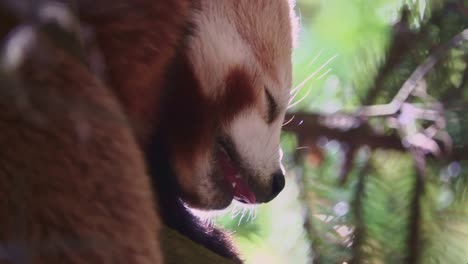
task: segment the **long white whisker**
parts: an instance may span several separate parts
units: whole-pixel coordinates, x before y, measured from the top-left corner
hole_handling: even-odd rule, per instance
[[[292,116],[289,120],[282,124],[282,126],[285,126],[292,122],[295,118],[295,116]]]
[[[255,221],[256,217],[257,219],[258,212],[258,208],[259,207],[255,206],[253,211],[253,215],[252,222]]]
[[[332,68],[329,69],[324,73],[317,78],[317,80],[319,80],[326,76],[328,74],[332,71]]]
[[[247,220],[245,221],[250,222],[251,221],[252,213],[252,211],[250,207],[248,209],[248,213]]]
[[[292,101],[302,89],[304,86],[304,81],[311,78],[313,76],[307,76],[305,80],[295,87],[290,91],[289,92],[290,97],[291,95],[290,101]],[[308,65],[309,68],[320,56],[323,52],[323,50],[321,50],[318,54]],[[312,74],[314,74],[313,72]]]
[[[299,147],[295,149],[297,150],[309,149],[311,147],[307,146],[302,146],[304,147]]]
[[[320,50],[318,54],[312,59],[312,61],[307,64],[307,67],[309,67],[313,65],[318,58],[322,55],[323,51],[323,50],[324,49]],[[303,86],[299,85],[297,86],[290,91],[290,94],[293,95],[297,94],[297,92],[299,92]]]
[[[245,207],[242,211],[242,214],[239,220],[238,225],[239,227],[242,221],[245,216],[246,212],[246,208]]]
[[[234,208],[232,212],[232,218],[230,219],[233,219],[237,217],[241,212],[240,208],[238,207],[236,208]]]
[[[321,56],[324,50],[324,49],[320,50],[319,52],[314,58],[307,66],[308,67],[312,66],[317,59]]]
[[[252,209],[252,223],[256,220],[257,216],[258,206],[254,206]]]
[[[297,101],[292,104],[288,105],[288,109],[293,107],[297,105],[306,99],[307,97],[310,93],[312,89],[311,90],[312,86],[313,85],[309,86],[309,87],[306,93],[301,99]]]
[[[298,87],[302,87],[316,75],[326,66],[334,60],[338,55],[334,55],[325,63],[314,72],[308,77],[300,84],[299,83]],[[296,97],[299,93],[299,91],[295,93],[292,97],[289,102],[290,106],[289,104],[288,109],[297,105],[301,102],[308,96],[311,91],[311,86],[309,86],[309,88],[307,92],[301,99],[296,102],[292,103],[292,102]],[[317,80],[321,79],[329,73],[332,69],[330,68],[318,77]]]
[[[333,56],[322,65],[310,75],[294,88],[292,89],[291,94],[293,94],[293,96],[290,101],[294,100],[294,99],[297,94],[297,92],[296,91],[300,89],[319,73],[320,73],[320,71],[333,61],[338,55],[337,54]]]

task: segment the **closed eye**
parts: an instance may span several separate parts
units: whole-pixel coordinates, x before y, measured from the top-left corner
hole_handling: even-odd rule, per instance
[[[272,95],[266,87],[265,86],[265,90],[267,101],[267,110],[268,108],[267,117],[267,121],[270,125],[276,119],[279,113],[278,109],[278,105],[275,101]]]

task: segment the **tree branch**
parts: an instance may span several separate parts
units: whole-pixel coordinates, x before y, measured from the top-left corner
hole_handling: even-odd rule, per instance
[[[421,236],[421,227],[423,221],[421,211],[422,211],[421,204],[421,200],[424,193],[424,183],[426,175],[426,162],[424,154],[420,150],[412,149],[411,151],[415,166],[415,170],[416,170],[414,187],[413,192],[413,198],[411,202],[411,206],[410,215],[408,226],[408,236],[407,243],[408,255],[406,263],[411,264],[417,264],[421,262],[421,252],[423,240]]]
[[[312,113],[297,112],[297,113],[287,114],[286,119],[294,118],[294,120],[290,122],[283,127],[283,130],[287,132],[293,132],[301,138],[308,139],[309,143],[324,137],[342,142],[352,142],[357,145],[362,146],[366,145],[373,149],[389,149],[402,151],[406,150],[402,144],[400,138],[396,135],[387,135],[374,131],[367,123],[363,123],[356,116],[343,114],[329,115],[316,113]],[[340,123],[351,123],[349,126],[347,125],[340,126]]]
[[[365,187],[367,176],[371,168],[370,160],[367,160],[364,166],[360,172],[359,172],[357,185],[354,191],[354,196],[352,206],[353,206],[354,222],[353,243],[352,245],[353,257],[350,263],[355,264],[362,263],[364,259],[362,247],[366,235],[366,231],[364,217],[364,200],[366,196]]]
[[[388,76],[388,74],[392,72],[395,67],[401,63],[403,59],[407,57],[407,55],[412,49],[412,48],[417,42],[413,40],[418,39],[418,34],[411,31],[407,23],[409,12],[407,9],[403,9],[400,21],[393,26],[393,39],[389,46],[387,53],[387,59],[385,63],[379,69],[378,73],[374,79],[373,86],[369,88],[366,97],[363,101],[363,105],[368,105],[373,103]]]

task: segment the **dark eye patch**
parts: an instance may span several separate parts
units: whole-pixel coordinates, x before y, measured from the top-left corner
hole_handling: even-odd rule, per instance
[[[275,101],[273,97],[267,88],[265,86],[265,90],[267,101],[267,105],[268,109],[267,116],[267,122],[270,124],[275,120],[278,114],[278,105]]]

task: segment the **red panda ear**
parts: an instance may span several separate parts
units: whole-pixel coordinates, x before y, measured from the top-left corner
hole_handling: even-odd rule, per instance
[[[290,9],[291,30],[292,38],[292,45],[294,49],[297,45],[297,41],[299,33],[300,27],[300,20],[295,11],[296,4],[296,0],[285,0],[288,2]]]

